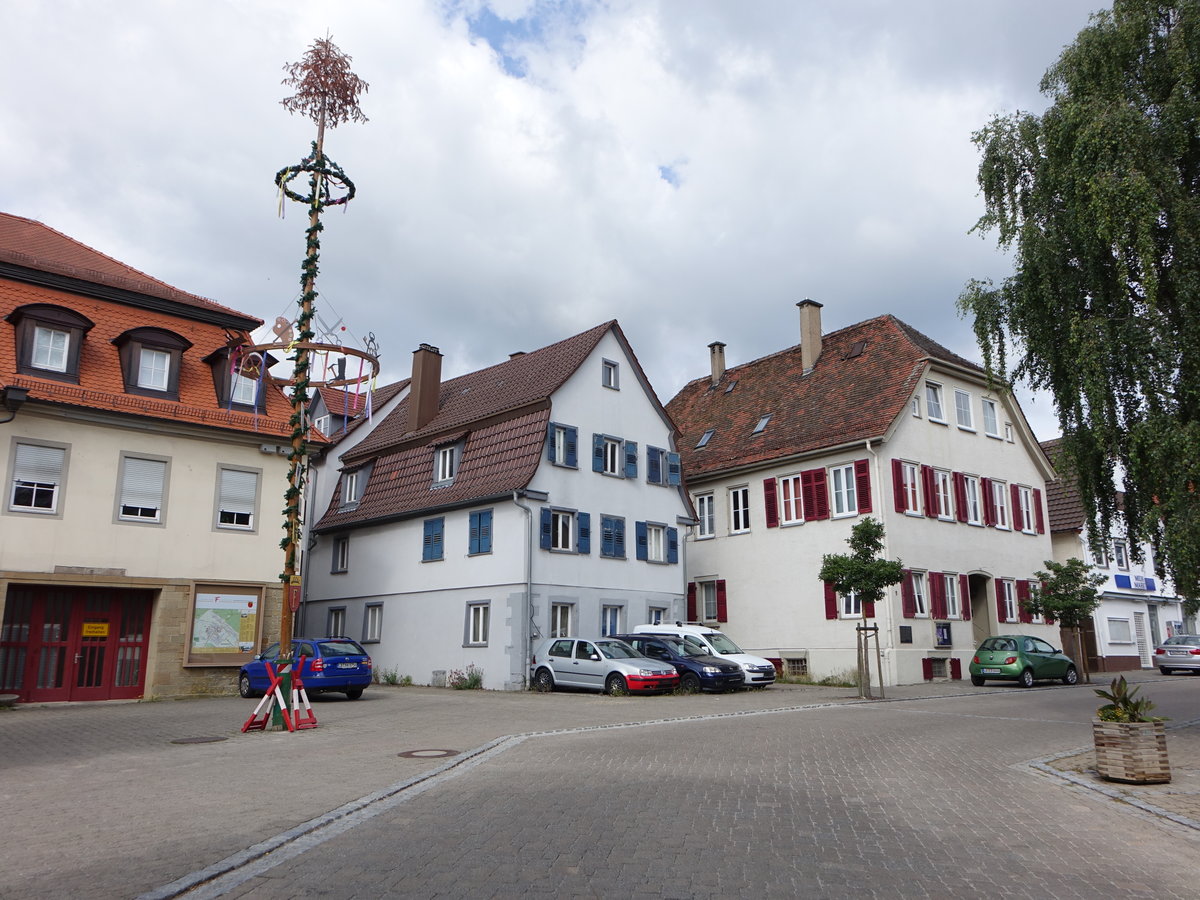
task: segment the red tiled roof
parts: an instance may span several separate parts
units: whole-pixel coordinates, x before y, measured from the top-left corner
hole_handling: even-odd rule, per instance
[[[690,478],[882,436],[907,404],[930,358],[982,373],[982,369],[890,315],[884,315],[822,336],[822,351],[810,374],[804,375],[799,345],[725,371],[716,387],[708,376],[690,382],[667,405],[667,411],[680,430],[679,443],[684,473]],[[770,413],[771,419],[761,435],[751,434],[761,417]],[[695,448],[702,435],[711,428],[714,432],[704,449]],[[856,343],[863,342],[861,353],[851,354]]]
[[[236,311],[203,297],[183,291],[114,259],[63,234],[37,221],[0,212],[0,261],[42,272],[57,274],[80,280],[230,315],[248,321],[241,327],[253,328],[263,324],[261,320]]]
[[[1051,533],[1068,531],[1077,532],[1082,530],[1086,519],[1084,507],[1077,483],[1074,478],[1066,477],[1060,470],[1058,480],[1047,483],[1047,514]],[[1041,447],[1056,470],[1059,468],[1059,457],[1061,450],[1061,437],[1040,442]]]
[[[340,439],[358,428],[366,420],[366,392],[356,396],[354,391],[343,388],[335,388],[321,386],[316,389],[332,419],[331,433],[328,437]],[[371,393],[372,415],[377,414],[379,410],[409,384],[410,379],[406,378],[399,381],[378,387]],[[350,423],[343,429],[344,420],[348,418]]]

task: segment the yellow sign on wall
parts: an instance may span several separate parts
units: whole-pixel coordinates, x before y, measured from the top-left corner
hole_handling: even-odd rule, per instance
[[[82,636],[86,638],[90,637],[97,638],[107,638],[109,635],[109,623],[105,622],[84,622],[82,625]]]

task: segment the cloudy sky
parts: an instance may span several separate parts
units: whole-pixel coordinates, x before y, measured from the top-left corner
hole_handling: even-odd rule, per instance
[[[370,87],[361,104],[371,121],[330,131],[325,149],[359,188],[354,202],[326,213],[318,291],[320,319],[349,342],[377,337],[385,381],[406,376],[418,343],[438,345],[450,377],[618,318],[664,403],[688,380],[708,373],[708,342],[722,340],[731,366],[798,342],[797,300],[821,301],[827,332],[889,311],[966,357],[979,358],[969,326],[953,308],[960,289],[971,277],[1002,277],[1010,267],[991,239],[967,233],[982,212],[971,133],[996,113],[1044,108],[1037,82],[1103,0],[562,0],[346,0],[340,3],[269,0],[3,0],[0,4],[0,160],[0,210],[37,220],[171,284],[265,319],[296,314],[305,211],[292,203],[281,220],[273,174],[306,155],[316,129],[282,108],[284,63],[299,61],[314,38],[330,35]],[[1022,403],[1040,438],[1058,434],[1049,403],[1022,393]]]

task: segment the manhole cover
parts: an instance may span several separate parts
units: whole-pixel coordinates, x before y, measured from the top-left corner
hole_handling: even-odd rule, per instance
[[[424,758],[429,759],[451,757],[459,754],[460,751],[445,749],[421,749],[419,750],[412,750],[399,753],[398,756],[404,758]]]
[[[172,740],[171,743],[176,744],[198,744],[224,741],[228,739],[223,736],[205,736],[203,737],[192,737]]]

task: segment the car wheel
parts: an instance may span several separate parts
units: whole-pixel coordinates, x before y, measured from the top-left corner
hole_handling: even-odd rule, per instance
[[[614,696],[621,696],[628,693],[627,684],[624,678],[620,674],[614,673],[608,676],[605,683],[605,693]]]
[[[1034,684],[1034,677],[1032,669],[1026,668],[1021,673],[1019,677],[1019,683],[1022,688],[1031,688]]]
[[[1074,666],[1070,666],[1061,680],[1064,685],[1075,685],[1078,681],[1078,674],[1076,669]]]
[[[248,674],[243,672],[239,677],[239,693],[242,698],[251,698],[256,695],[252,688]]]
[[[536,672],[534,678],[534,688],[538,691],[543,693],[552,691],[554,687],[554,681],[551,672],[546,668],[539,668]]]
[[[679,689],[681,693],[691,694],[699,692],[701,687],[699,679],[695,673],[688,672],[683,675],[680,681]]]
[[[346,695],[349,700],[357,700],[362,696],[364,689],[360,687],[351,688],[346,691]]]
[[[982,676],[972,675],[971,680],[972,684],[977,687],[985,685],[985,680]]]
[[[1161,674],[1166,675],[1170,675],[1172,672],[1172,670],[1166,667],[1159,666]]]

